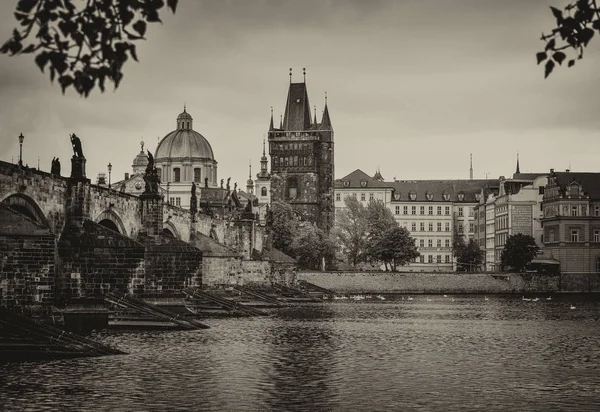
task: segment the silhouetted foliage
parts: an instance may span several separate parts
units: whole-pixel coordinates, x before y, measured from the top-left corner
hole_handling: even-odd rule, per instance
[[[279,201],[271,203],[272,228],[273,246],[283,252],[293,257],[293,252],[292,243],[298,227],[298,221],[292,208],[289,204]]]
[[[538,65],[545,61],[544,69],[545,79],[549,76],[556,66],[557,62],[559,66],[567,59],[567,67],[572,67],[575,63],[577,59],[581,59],[585,48],[593,37],[596,31],[600,32],[600,10],[596,0],[578,0],[570,3],[562,10],[554,7],[550,7],[552,13],[556,21],[556,27],[552,29],[549,34],[542,34],[541,40],[545,42],[544,50],[536,54],[536,59]],[[565,51],[576,54],[571,58],[567,58]]]
[[[299,268],[303,269],[320,270],[324,257],[326,262],[334,259],[335,255],[335,244],[332,240],[328,238],[322,230],[314,225],[310,224],[306,224],[300,227],[293,237],[292,248]]]
[[[96,85],[104,92],[106,79],[113,82],[116,90],[123,76],[122,67],[130,55],[137,62],[136,47],[131,41],[144,39],[148,23],[161,22],[159,11],[166,5],[164,0],[89,0],[85,1],[69,0],[19,0],[14,15],[22,28],[13,30],[12,37],[6,41],[0,49],[1,53],[13,55],[36,53],[35,62],[43,73],[48,66],[51,82],[57,75],[63,94],[68,87],[73,86],[77,93],[86,97]],[[174,14],[179,0],[166,0],[167,5]]]
[[[478,243],[473,239],[469,239],[469,242],[465,242],[463,236],[457,235],[454,240],[453,248],[453,253],[457,260],[457,271],[473,271],[478,270],[483,262],[485,252],[480,247]]]
[[[367,230],[365,254],[368,261],[372,263],[384,263],[387,270],[388,264],[393,263],[390,259],[390,251],[385,249],[392,246],[388,241],[386,232],[390,229],[399,227],[392,213],[381,200],[374,200],[369,201],[365,209],[365,216],[367,224]]]
[[[502,267],[509,267],[518,272],[523,272],[532,260],[537,256],[539,249],[533,237],[528,235],[516,234],[515,235],[509,236],[501,254],[501,263]]]

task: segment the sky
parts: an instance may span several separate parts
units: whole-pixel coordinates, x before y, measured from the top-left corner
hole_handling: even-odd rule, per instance
[[[593,39],[584,58],[572,68],[560,68],[544,81],[542,67],[535,64],[535,53],[544,48],[539,36],[553,27],[554,21],[549,6],[565,7],[565,0],[180,0],[177,12],[163,11],[163,24],[150,24],[144,41],[137,44],[138,63],[130,59],[125,65],[123,82],[115,92],[110,86],[104,94],[96,88],[86,100],[69,89],[63,97],[60,87],[39,71],[31,55],[14,56],[0,55],[0,160],[17,162],[19,153],[18,134],[24,134],[23,163],[49,171],[53,156],[60,157],[64,176],[69,174],[68,160],[72,154],[69,133],[80,136],[87,161],[87,174],[92,181],[112,163],[112,182],[119,180],[130,170],[142,139],[153,152],[159,139],[175,129],[175,120],[185,104],[194,121],[194,129],[208,139],[218,162],[218,179],[230,177],[243,189],[251,161],[253,177],[259,170],[263,139],[268,129],[271,105],[277,120],[284,109],[291,67],[294,82],[301,82],[304,67],[311,106],[316,105],[320,120],[326,93],[335,136],[335,178],[341,178],[358,168],[373,176],[378,167],[386,180],[461,179],[469,178],[469,157],[472,152],[475,178],[510,176],[514,171],[518,151],[522,172],[545,172],[550,169],[600,172],[600,55],[598,39]],[[0,42],[8,38],[16,24],[12,14],[17,1],[1,1],[0,6]]]

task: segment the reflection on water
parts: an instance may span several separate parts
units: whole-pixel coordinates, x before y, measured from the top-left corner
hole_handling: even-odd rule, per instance
[[[96,338],[125,350],[130,355],[46,362],[0,365],[0,410],[125,411],[201,410],[216,411],[326,411],[441,410],[445,411],[510,410],[595,410],[600,399],[600,302],[592,298],[581,296],[561,297],[535,302],[522,301],[521,297],[479,296],[415,296],[414,300],[352,301],[305,305],[275,310],[270,318],[212,319],[209,330],[177,332],[113,332],[98,334]]]

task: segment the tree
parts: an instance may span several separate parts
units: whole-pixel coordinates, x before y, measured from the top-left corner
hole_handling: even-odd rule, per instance
[[[386,251],[381,246],[384,242],[384,237],[387,230],[399,227],[392,213],[381,200],[370,200],[365,210],[365,214],[367,227],[366,246],[365,254],[367,259],[372,262],[383,262],[387,269],[388,260],[384,260],[382,253]]]
[[[466,243],[462,235],[455,232],[453,242],[453,254],[456,258],[457,262],[457,271],[470,271],[477,270],[483,262],[485,253],[474,239],[469,239],[469,243]]]
[[[410,235],[409,231],[401,227],[395,226],[387,229],[382,234],[369,249],[373,257],[377,257],[379,261],[383,262],[387,270],[389,264],[391,271],[396,271],[397,266],[403,266],[416,258],[420,255],[415,244],[415,240]]]
[[[539,249],[533,237],[528,235],[517,234],[508,237],[504,249],[501,254],[501,265],[504,267],[511,267],[518,272],[523,272],[529,263],[537,256]]]
[[[348,259],[348,262],[356,268],[357,264],[365,260],[365,254],[367,230],[367,224],[365,207],[353,196],[347,196],[344,200],[345,208],[336,213],[336,224],[333,231],[334,235]]]
[[[560,66],[568,58],[564,51],[566,51],[576,54],[572,58],[568,59],[567,67],[572,67],[575,63],[577,59],[582,59],[584,51],[597,30],[600,34],[600,10],[597,0],[578,0],[570,2],[563,10],[553,7],[549,7],[556,21],[556,27],[552,29],[549,34],[542,34],[541,40],[545,42],[544,50],[536,54],[537,65],[545,61],[544,70],[546,79],[556,66],[557,62]]]
[[[165,4],[165,0],[89,0],[85,2],[74,0],[19,0],[14,14],[22,29],[13,29],[12,37],[6,41],[0,49],[0,53],[14,55],[36,53],[35,62],[42,72],[48,65],[51,83],[57,75],[63,94],[68,87],[73,86],[79,95],[87,97],[96,84],[104,92],[106,79],[113,81],[116,90],[123,76],[122,68],[129,56],[137,61],[136,46],[131,42],[144,39],[148,23],[161,22],[159,13]],[[174,14],[179,0],[167,0],[168,7]]]
[[[306,224],[299,228],[294,238],[291,246],[299,268],[317,270],[321,269],[322,260],[331,261],[335,256],[335,243],[329,238],[325,234],[321,229],[311,224]]]
[[[294,256],[294,253],[292,244],[298,228],[298,220],[291,206],[285,202],[278,201],[271,203],[272,223],[273,248],[274,247],[291,256]]]

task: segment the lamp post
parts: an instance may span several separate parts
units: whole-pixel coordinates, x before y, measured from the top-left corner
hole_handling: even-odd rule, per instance
[[[18,163],[21,168],[23,164],[22,159],[22,149],[24,138],[23,134],[21,132],[20,135],[18,137],[20,146],[19,163]]]
[[[108,187],[110,191],[111,188],[111,175],[112,165],[109,161],[108,167],[107,165],[109,174]]]
[[[170,186],[170,182],[167,182],[166,188],[167,192],[167,203],[169,203],[169,194]]]

